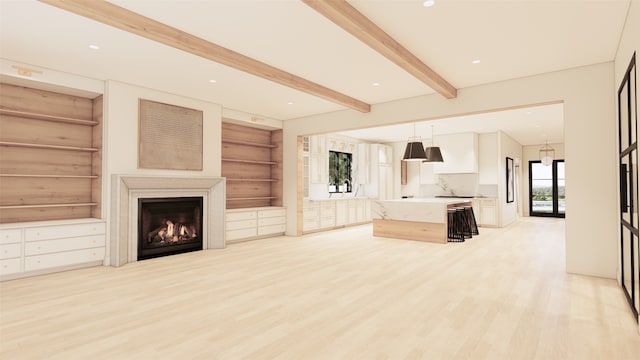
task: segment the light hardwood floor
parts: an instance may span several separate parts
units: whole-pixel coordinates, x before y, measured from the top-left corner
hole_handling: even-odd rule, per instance
[[[1,283],[0,358],[5,359],[370,359],[638,359],[640,355],[640,334],[624,297],[615,281],[565,273],[564,220],[525,218],[504,229],[481,228],[481,234],[464,243],[440,244],[372,237],[370,225],[297,237],[281,237],[230,245],[224,250],[203,251],[133,263],[120,268],[97,267]]]

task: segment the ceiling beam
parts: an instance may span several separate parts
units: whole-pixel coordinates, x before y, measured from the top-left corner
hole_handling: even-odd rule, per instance
[[[457,97],[457,90],[443,78],[395,40],[369,19],[344,0],[301,0],[306,4],[384,56],[445,97],[451,99]]]
[[[327,100],[365,113],[370,111],[370,105],[366,103],[282,70],[185,32],[105,1],[101,0],[39,0],[42,2],[71,12],[146,38],[236,69]]]

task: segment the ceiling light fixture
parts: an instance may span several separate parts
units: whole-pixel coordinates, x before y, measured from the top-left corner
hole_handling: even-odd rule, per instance
[[[555,151],[552,147],[548,145],[548,140],[543,147],[539,150],[539,154],[541,162],[544,166],[548,166],[552,164],[555,156]]]
[[[293,105],[295,103],[290,101],[286,103],[289,105]]]
[[[425,153],[425,149],[423,146],[421,138],[415,135],[415,128],[416,126],[414,122],[413,127],[413,136],[409,138],[406,147],[404,155],[402,161],[426,161],[427,158]]]
[[[481,61],[477,59],[475,60],[474,61],[473,59],[472,64],[479,64]]]
[[[425,154],[426,158],[427,159],[422,162],[443,162],[443,158],[439,147],[435,146],[434,145],[434,134],[433,130],[434,126],[432,124],[431,129],[432,127],[431,136],[431,146],[425,148]]]
[[[211,83],[217,83],[217,80],[212,79],[208,81]]]
[[[99,50],[100,48],[99,46],[94,44],[92,44],[88,45],[89,48],[93,50]]]
[[[423,6],[426,7],[433,7],[431,6],[435,5],[435,0],[427,0],[423,2]]]
[[[375,82],[371,84],[373,85],[371,86],[377,87],[381,85],[379,82]]]

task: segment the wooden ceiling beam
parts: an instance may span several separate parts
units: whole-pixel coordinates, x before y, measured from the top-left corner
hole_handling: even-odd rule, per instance
[[[301,0],[306,4],[384,56],[445,97],[451,99],[457,97],[457,89],[429,67],[369,19],[344,0]]]
[[[146,38],[187,52],[230,67],[283,85],[365,113],[370,111],[370,105],[361,101],[295,75],[190,34],[113,4],[102,0],[39,0],[42,2]]]

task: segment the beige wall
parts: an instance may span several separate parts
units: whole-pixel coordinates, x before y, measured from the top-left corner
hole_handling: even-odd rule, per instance
[[[522,203],[522,177],[520,168],[513,168],[517,176],[517,183],[514,196],[514,201],[510,203],[506,203],[506,156],[514,160],[514,166],[522,157],[522,145],[500,130],[498,133],[499,145],[498,186],[498,203],[500,208],[499,213],[499,226],[507,226],[515,221],[518,214],[518,210]]]
[[[468,88],[460,89],[456,99],[447,100],[437,94],[400,100],[372,106],[372,112],[365,114],[349,110],[284,121],[284,203],[287,208],[287,234],[296,234],[297,201],[296,180],[296,137],[300,135],[369,127],[397,122],[408,122],[519,106],[564,101],[565,143],[567,166],[567,185],[568,191],[566,229],[566,267],[568,272],[615,278],[617,261],[615,243],[611,241],[612,234],[616,234],[616,180],[612,175],[616,168],[614,109],[614,92],[613,63],[599,64]],[[597,182],[603,190],[594,194],[591,187]],[[593,172],[593,164],[598,164],[599,171]],[[593,147],[594,142],[601,146]]]

